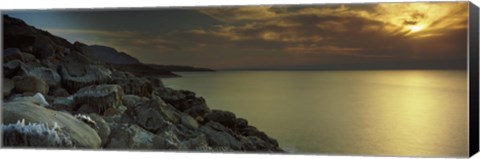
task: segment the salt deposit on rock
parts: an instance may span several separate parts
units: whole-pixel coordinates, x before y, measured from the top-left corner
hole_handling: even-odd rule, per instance
[[[69,135],[65,134],[56,122],[52,127],[49,127],[48,123],[31,123],[25,124],[25,119],[21,119],[17,123],[11,124],[2,125],[3,139],[3,146],[7,147],[14,146],[19,146],[23,147],[27,146],[40,147],[61,147],[63,148],[68,147],[72,147],[73,143]]]

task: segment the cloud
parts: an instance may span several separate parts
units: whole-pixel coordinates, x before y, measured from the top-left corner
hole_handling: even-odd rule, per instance
[[[466,35],[468,15],[468,2],[434,2],[430,3],[389,3],[367,4],[329,5],[284,6],[251,6],[229,7],[201,8],[192,10],[221,22],[210,25],[192,26],[177,29],[172,29],[167,32],[112,31],[106,30],[77,30],[55,29],[50,31],[64,34],[89,35],[88,41],[112,46],[138,57],[142,61],[152,63],[163,63],[184,64],[218,68],[262,66],[295,65],[307,64],[312,65],[331,65],[347,63],[370,63],[390,61],[401,61],[406,62],[414,60],[427,61],[444,61],[450,59],[461,59],[466,58]],[[188,26],[188,20],[181,23]]]

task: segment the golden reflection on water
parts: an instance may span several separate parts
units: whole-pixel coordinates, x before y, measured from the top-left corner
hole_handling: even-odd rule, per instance
[[[169,79],[164,81],[168,86],[193,90],[198,94],[205,97],[209,106],[213,108],[229,110],[241,117],[248,119],[251,124],[256,126],[278,140],[283,148],[297,153],[370,155],[385,156],[468,156],[467,115],[467,94],[466,71],[419,71],[279,71],[265,72],[259,71],[200,73],[185,73],[183,78]]]

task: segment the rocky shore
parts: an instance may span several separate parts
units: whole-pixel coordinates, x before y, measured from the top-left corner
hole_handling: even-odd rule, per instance
[[[231,112],[219,110],[211,110],[207,105],[205,99],[188,90],[175,90],[164,86],[160,78],[162,74],[146,73],[142,75],[113,67],[101,60],[96,59],[86,45],[79,42],[72,44],[66,40],[31,26],[20,20],[4,15],[3,19],[4,39],[2,93],[3,97],[2,110],[2,141],[4,147],[61,148],[141,150],[152,150],[236,152],[284,152],[279,146],[277,141],[248,123],[246,119],[240,118]],[[167,74],[172,72],[163,72]]]

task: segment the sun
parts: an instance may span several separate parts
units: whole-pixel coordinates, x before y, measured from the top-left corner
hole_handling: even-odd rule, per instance
[[[412,32],[416,32],[420,31],[424,29],[424,26],[418,25],[411,25],[413,26],[409,26],[408,29]]]

